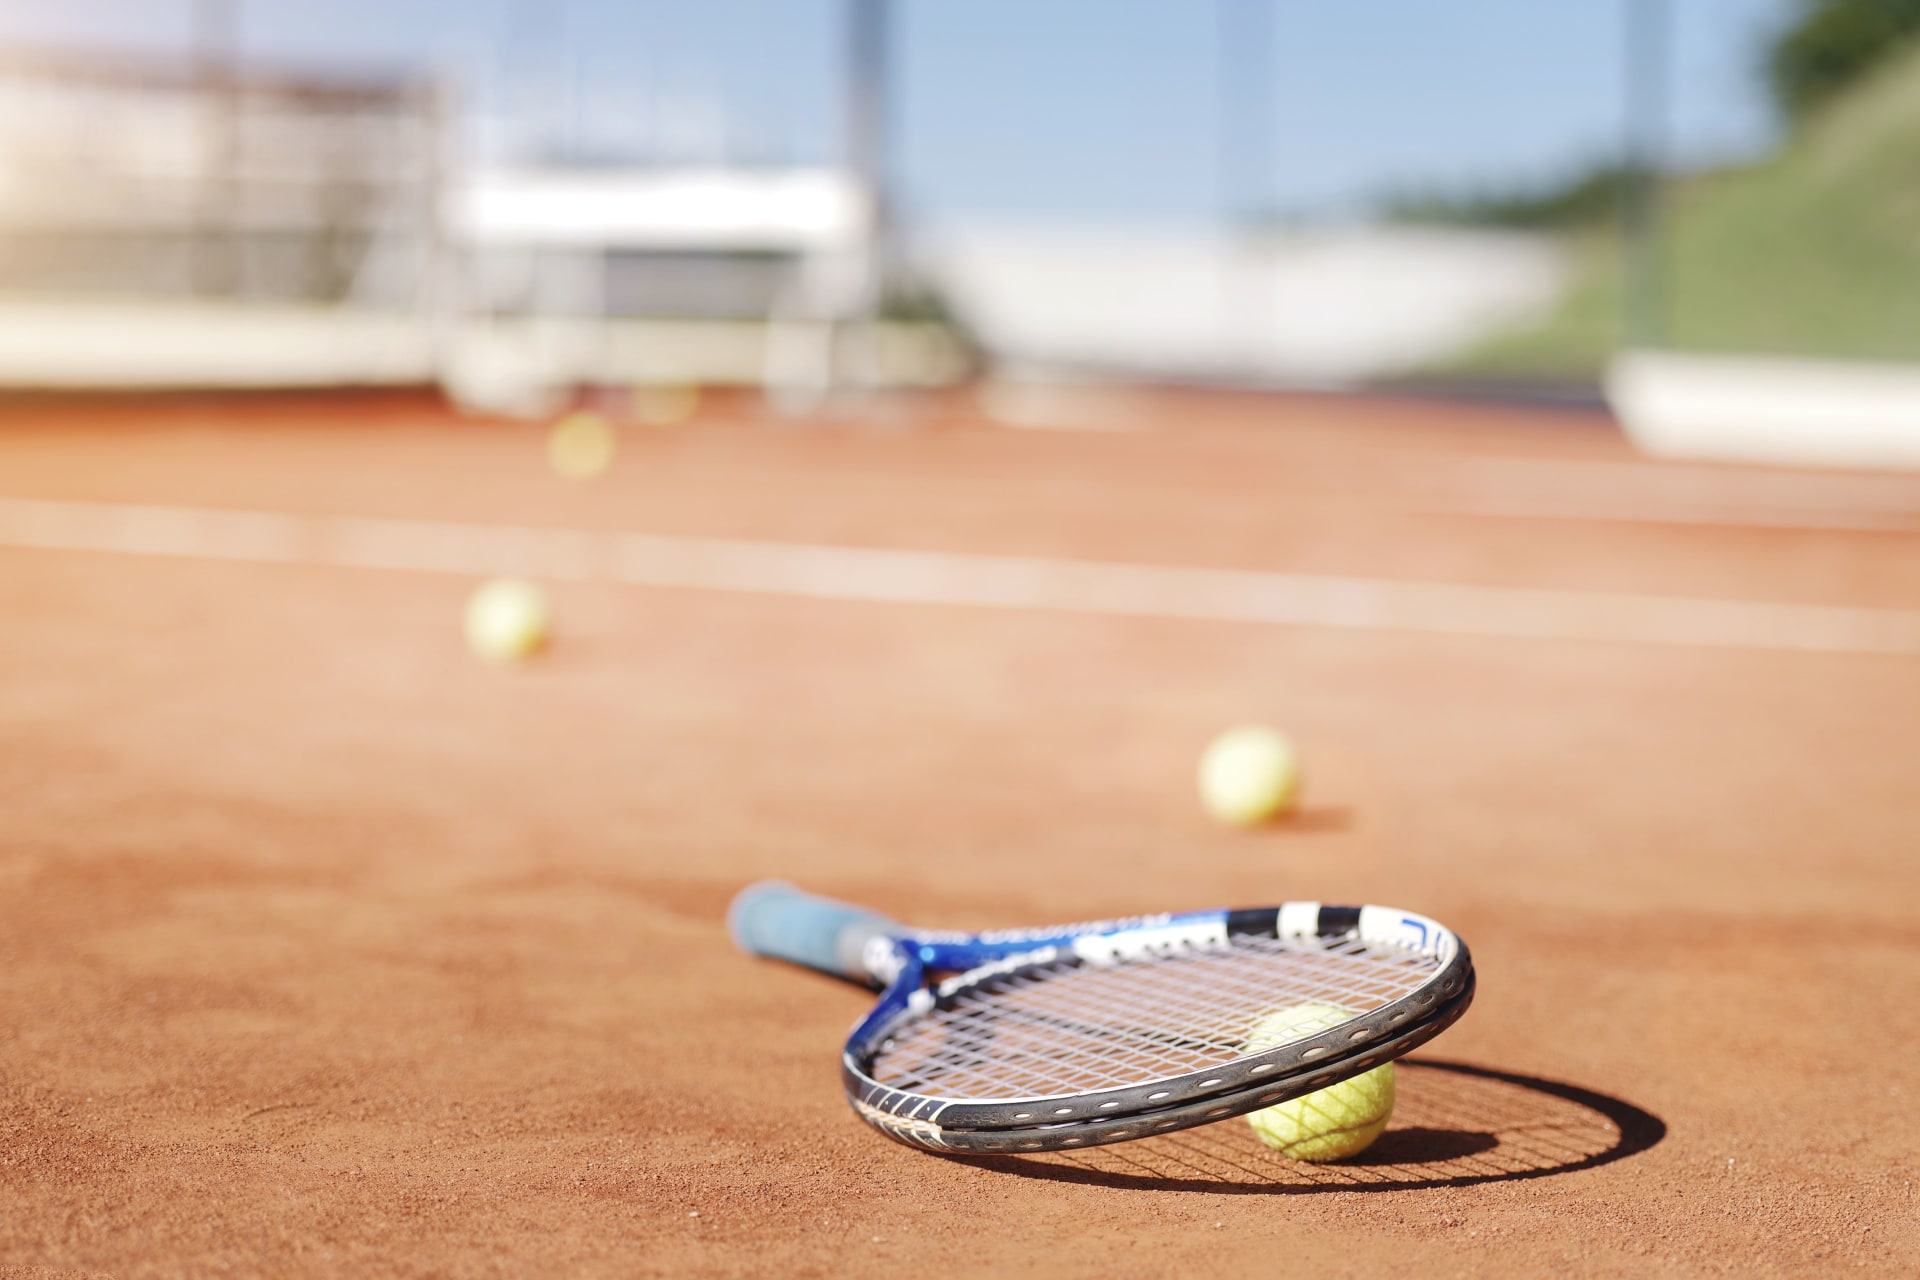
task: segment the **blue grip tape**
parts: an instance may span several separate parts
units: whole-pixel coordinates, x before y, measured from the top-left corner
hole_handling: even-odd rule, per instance
[[[860,948],[869,936],[898,929],[889,919],[861,908],[803,892],[781,881],[764,881],[745,888],[734,899],[728,911],[728,928],[737,946],[750,953],[785,960],[836,975],[866,980],[868,975],[859,962]],[[865,926],[851,934],[850,926]]]

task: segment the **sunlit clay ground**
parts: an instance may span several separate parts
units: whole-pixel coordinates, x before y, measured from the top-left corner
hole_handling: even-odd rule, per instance
[[[798,424],[721,396],[675,428],[626,426],[604,477],[570,482],[548,470],[544,425],[465,421],[416,396],[0,403],[0,1275],[620,1275],[1177,1274],[1249,1259],[1337,1274],[1910,1274],[1915,1268],[1920,865],[1920,478],[1652,464],[1636,460],[1604,417],[1463,404],[1110,391],[999,426],[963,395]],[[1404,1065],[1393,1128],[1355,1162],[1303,1167],[1262,1148],[1242,1122],[1053,1157],[945,1159],[892,1144],[857,1121],[840,1097],[836,1051],[868,995],[824,977],[735,954],[721,920],[735,889],[773,875],[929,926],[985,928],[1280,899],[1391,903],[1436,916],[1469,940],[1480,976],[1474,1009]],[[1283,727],[1306,757],[1304,807],[1289,823],[1247,834],[1209,825],[1193,794],[1197,753],[1219,729],[1250,720]],[[510,571],[543,581],[556,609],[552,648],[521,668],[480,665],[463,648],[461,610],[478,581]]]

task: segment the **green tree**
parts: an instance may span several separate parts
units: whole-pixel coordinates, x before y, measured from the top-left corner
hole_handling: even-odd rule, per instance
[[[1920,0],[1803,0],[1799,17],[1776,37],[1768,52],[1766,71],[1770,88],[1777,106],[1788,119],[1797,121],[1832,98],[1906,40],[1920,33]]]

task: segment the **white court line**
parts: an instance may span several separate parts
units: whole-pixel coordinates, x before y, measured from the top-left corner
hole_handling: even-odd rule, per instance
[[[928,604],[1389,631],[1855,654],[1920,655],[1920,611],[1770,603],[1001,556],[423,521],[0,498],[0,546],[473,575],[507,574],[830,600]]]
[[[1429,497],[1443,513],[1492,517],[1670,524],[1849,533],[1920,533],[1920,477],[1770,471],[1601,461],[1567,462],[1495,458],[1445,461],[1427,458],[1399,464],[1403,481]]]

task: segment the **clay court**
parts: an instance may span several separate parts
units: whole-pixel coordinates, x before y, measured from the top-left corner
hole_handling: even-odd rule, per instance
[[[613,471],[591,484],[552,475],[540,425],[461,421],[424,395],[12,400],[0,418],[0,1275],[1192,1275],[1226,1268],[1292,1274],[1899,1275],[1919,1269],[1920,1005],[1920,478],[1646,463],[1599,412],[1410,400],[1144,391],[1066,404],[1052,430],[994,426],[964,394],[802,425],[721,398],[680,428],[627,427]],[[1050,1157],[941,1158],[887,1142],[848,1112],[836,1074],[839,1043],[870,997],[822,976],[736,954],[722,925],[733,892],[775,876],[931,926],[986,928],[1280,899],[1394,903],[1447,921],[1473,946],[1481,990],[1465,1020],[1407,1061],[1392,1130],[1352,1164],[1288,1163],[1237,1122]],[[1193,761],[1213,732],[1249,719],[1285,726],[1309,762],[1304,809],[1251,834],[1212,827],[1194,802]],[[546,580],[558,609],[553,649],[520,669],[484,667],[463,649],[458,618],[476,582],[505,571]]]

